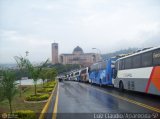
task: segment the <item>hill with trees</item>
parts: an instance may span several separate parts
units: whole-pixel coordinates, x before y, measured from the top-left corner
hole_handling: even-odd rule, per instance
[[[125,54],[132,53],[138,50],[138,48],[127,48],[129,49],[124,49],[116,51],[111,53],[104,54],[100,55],[102,56],[102,59],[108,59],[108,58],[116,56],[121,54]]]

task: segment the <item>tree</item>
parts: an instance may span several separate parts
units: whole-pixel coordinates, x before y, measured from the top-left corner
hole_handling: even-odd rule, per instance
[[[51,80],[54,80],[57,75],[57,73],[56,69],[52,68],[50,72],[51,78]]]
[[[57,73],[56,69],[52,68],[48,70],[47,73],[47,78],[51,80],[54,80],[57,75]]]
[[[12,101],[17,91],[16,85],[17,85],[15,82],[15,77],[14,73],[13,73],[9,71],[5,71],[3,74],[2,80],[0,80],[0,82],[1,96],[2,96],[8,100],[10,109],[10,113],[12,114]]]
[[[3,72],[4,71],[0,70],[0,101],[2,101],[4,97],[3,96],[3,90],[1,81],[2,81],[3,76]]]
[[[42,69],[41,73],[40,74],[40,78],[42,79],[43,83],[43,88],[44,86],[44,82],[46,78],[47,80],[47,73],[48,69]]]
[[[3,93],[3,88],[0,80],[0,100],[1,102],[4,98]]]
[[[48,64],[48,67],[53,68],[55,68],[58,74],[62,74],[62,73],[66,72],[66,73],[73,70],[81,68],[80,67],[80,65],[78,64],[65,64],[67,65],[59,64],[53,64],[55,65],[51,64]]]
[[[27,64],[27,68],[29,72],[30,77],[34,80],[34,85],[35,91],[34,89],[34,94],[37,95],[37,81],[40,77],[41,72],[43,68],[44,68],[48,61],[48,59],[43,63],[42,63],[38,66],[34,66],[28,59],[26,63]]]
[[[20,72],[19,77],[20,75],[20,98],[22,93],[21,83],[21,79],[23,74],[24,74],[24,70],[26,67],[26,65],[27,59],[22,57],[23,56],[18,57],[20,56],[15,56],[14,58],[16,61],[18,68]]]

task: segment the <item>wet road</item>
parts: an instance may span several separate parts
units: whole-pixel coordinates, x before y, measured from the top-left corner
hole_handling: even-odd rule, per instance
[[[89,84],[82,83],[69,81],[63,81],[65,82],[60,82],[59,85],[58,92],[59,92],[58,96],[57,113],[57,118],[67,118],[65,117],[70,115],[68,114],[81,114],[81,116],[85,114],[102,113],[156,113],[160,108],[160,98],[156,96],[142,94],[138,93],[130,92],[120,92],[117,90],[110,87],[103,87],[93,86]],[[85,118],[94,118],[93,115],[87,115],[90,116]]]

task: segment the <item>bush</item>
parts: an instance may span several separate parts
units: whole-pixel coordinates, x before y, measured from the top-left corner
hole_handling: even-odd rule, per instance
[[[53,88],[43,88],[36,91],[39,93],[45,93],[52,92]]]
[[[49,94],[38,94],[36,95],[31,95],[27,97],[26,98],[27,101],[38,101],[47,100],[49,98]]]
[[[53,88],[55,86],[56,82],[54,81],[49,81],[51,82],[46,82],[48,83],[44,84],[44,88]]]
[[[53,88],[46,88],[44,89],[48,92],[52,92]]]
[[[18,110],[20,111],[16,111],[14,114],[20,119],[35,119],[36,117],[36,115],[34,111],[28,110]]]
[[[55,85],[44,85],[44,88],[54,88]]]

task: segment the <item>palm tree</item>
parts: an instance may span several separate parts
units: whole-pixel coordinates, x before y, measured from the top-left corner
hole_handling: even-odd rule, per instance
[[[48,69],[42,69],[41,73],[40,74],[40,78],[42,79],[43,83],[43,88],[44,86],[44,82],[46,78],[47,80],[47,73]]]
[[[3,97],[7,99],[9,103],[10,111],[11,115],[12,113],[12,101],[17,91],[16,85],[17,85],[15,82],[15,77],[14,73],[7,71],[6,70],[3,74],[2,80],[0,80],[0,83],[1,95],[3,95]]]
[[[34,89],[34,94],[37,95],[37,81],[40,77],[40,74],[45,65],[47,64],[48,60],[48,59],[43,63],[42,63],[38,66],[34,67],[33,64],[32,65],[28,59],[26,65],[27,63],[27,66],[30,76],[34,81],[34,85],[35,91]]]
[[[22,93],[21,80],[22,76],[24,72],[24,70],[26,67],[26,62],[27,60],[21,56],[15,56],[14,58],[16,61],[18,68],[20,72],[20,98]]]
[[[50,80],[54,80],[57,75],[57,73],[56,69],[52,68],[53,69],[49,69],[47,72],[47,78]]]
[[[50,78],[51,80],[55,80],[56,75],[57,77],[57,73],[56,69],[52,68],[50,71]]]
[[[3,88],[1,82],[1,78],[0,80],[0,100],[1,102],[4,98],[3,93]]]

